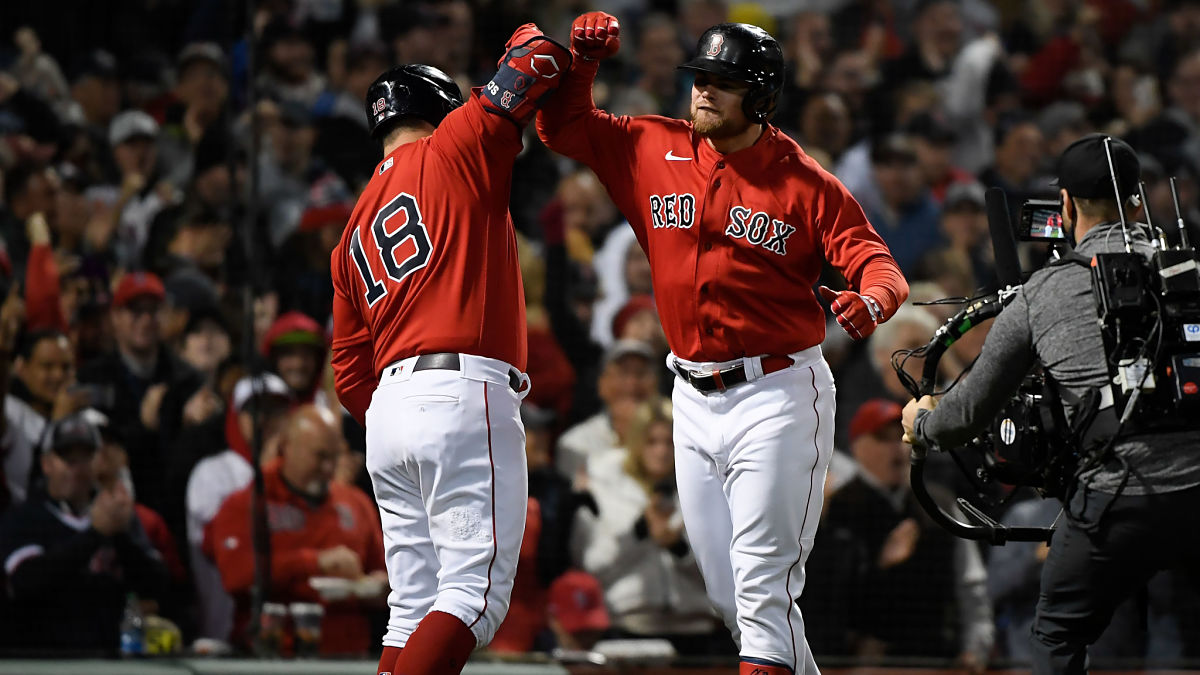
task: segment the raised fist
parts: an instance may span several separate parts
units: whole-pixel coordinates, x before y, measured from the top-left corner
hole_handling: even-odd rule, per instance
[[[884,309],[877,300],[867,295],[861,295],[852,291],[835,291],[822,285],[819,289],[821,297],[830,303],[830,307],[839,325],[854,339],[861,340],[873,333],[877,325],[886,320]]]
[[[604,12],[588,12],[576,18],[572,25],[571,46],[573,51],[586,60],[600,60],[611,57],[620,49],[620,26],[616,17]]]
[[[509,117],[519,125],[525,124],[535,113],[541,98],[558,87],[572,63],[572,54],[567,48],[545,36],[534,24],[528,23],[518,28],[506,43],[506,53],[499,63],[499,71],[480,91],[486,110]]]

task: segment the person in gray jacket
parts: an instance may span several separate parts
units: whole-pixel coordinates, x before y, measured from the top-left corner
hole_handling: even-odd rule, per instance
[[[1032,631],[1033,673],[1084,673],[1087,668],[1087,647],[1102,633],[1117,606],[1157,570],[1184,565],[1194,571],[1200,561],[1200,540],[1181,532],[1200,509],[1200,435],[1193,432],[1123,434],[1099,464],[1077,476],[1065,507],[1071,515],[1056,530],[1041,579],[1041,590]],[[1040,363],[1069,401],[1080,399],[1090,389],[1107,384],[1107,360],[1091,289],[1090,272],[1085,266],[1068,262],[1036,271],[995,320],[976,366],[964,382],[936,402],[931,396],[909,402],[902,417],[906,436],[918,455],[930,447],[948,449],[967,441],[990,422],[1035,363]],[[1068,146],[1059,159],[1058,172],[1064,226],[1077,242],[1076,252],[1087,259],[1096,253],[1124,251],[1119,207],[1130,221],[1138,209],[1129,198],[1136,194],[1141,164],[1125,142],[1112,138],[1111,147],[1122,202],[1118,204],[1104,149],[1105,137],[1094,133]],[[1144,225],[1130,224],[1135,251],[1148,257],[1153,251]],[[1068,422],[1078,411],[1067,409]]]

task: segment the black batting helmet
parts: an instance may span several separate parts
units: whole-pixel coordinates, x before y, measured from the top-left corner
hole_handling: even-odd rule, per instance
[[[391,126],[390,121],[403,117],[416,117],[437,126],[447,114],[463,104],[461,91],[455,81],[442,71],[432,66],[416,64],[393,67],[380,75],[368,89],[365,100],[365,107],[369,123],[369,132],[373,138],[381,138]]]
[[[696,56],[679,68],[706,72],[749,84],[750,88],[743,100],[743,109],[748,119],[759,123],[767,121],[775,110],[778,96],[784,84],[784,60],[780,46],[771,35],[759,27],[742,23],[725,23],[710,27],[699,39]]]

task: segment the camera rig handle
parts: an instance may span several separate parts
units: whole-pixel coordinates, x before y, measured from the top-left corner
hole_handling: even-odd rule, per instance
[[[1053,528],[1029,527],[1011,527],[997,522],[965,499],[959,498],[956,503],[971,522],[965,522],[944,509],[934,500],[927,487],[924,474],[927,456],[914,453],[911,460],[910,479],[911,487],[918,502],[938,525],[959,538],[985,541],[992,545],[1002,545],[1008,541],[1049,541],[1053,533]],[[922,375],[916,394],[917,398],[934,392],[938,366],[941,358],[948,348],[970,329],[995,316],[1016,296],[1017,288],[1011,287],[976,300],[945,322],[935,333],[925,348]]]

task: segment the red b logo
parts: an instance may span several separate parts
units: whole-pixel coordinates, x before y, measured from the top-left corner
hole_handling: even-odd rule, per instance
[[[723,44],[723,36],[720,34],[714,34],[710,40],[710,42],[706,50],[706,55],[711,56],[716,56],[720,51]]]

